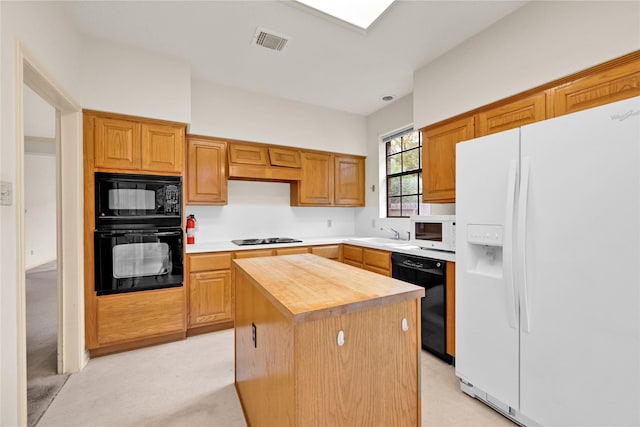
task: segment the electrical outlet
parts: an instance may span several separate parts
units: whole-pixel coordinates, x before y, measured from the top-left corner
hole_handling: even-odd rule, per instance
[[[375,219],[372,219],[372,228],[375,228],[376,224],[376,223]]]
[[[329,219],[327,221],[327,225],[330,229],[332,226],[332,221],[333,220]]]

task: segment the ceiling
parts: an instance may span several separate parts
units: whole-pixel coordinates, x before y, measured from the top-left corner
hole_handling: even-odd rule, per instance
[[[397,0],[366,32],[338,21],[290,0],[280,1],[266,0],[252,1],[236,0],[232,1],[74,1],[64,2],[67,13],[81,33],[177,57],[190,62],[192,77],[224,85],[353,113],[367,115],[387,105],[380,97],[387,95],[399,98],[412,92],[413,72],[523,5],[526,1],[459,1]],[[289,39],[285,49],[279,52],[256,46],[252,42],[257,26]]]

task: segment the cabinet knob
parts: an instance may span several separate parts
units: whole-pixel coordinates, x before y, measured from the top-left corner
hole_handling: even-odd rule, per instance
[[[405,332],[409,330],[409,327],[408,322],[406,318],[402,318],[401,324],[402,328],[403,331]]]
[[[344,337],[344,331],[342,330],[341,329],[338,333],[337,338],[337,342],[338,346],[343,346],[345,342]]]

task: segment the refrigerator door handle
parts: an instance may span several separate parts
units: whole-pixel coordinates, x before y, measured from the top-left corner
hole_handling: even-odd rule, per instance
[[[528,290],[526,260],[526,240],[528,197],[530,166],[530,157],[523,157],[522,162],[521,179],[518,206],[517,241],[518,250],[517,257],[520,262],[519,275],[519,281],[521,284],[520,291],[520,295],[522,318],[522,328],[524,332],[529,332],[531,328],[530,314],[530,310],[528,298]]]
[[[517,299],[515,293],[514,280],[513,233],[515,210],[515,199],[517,180],[517,160],[511,160],[509,167],[507,185],[505,220],[505,224],[503,240],[503,269],[505,281],[507,301],[507,314],[509,326],[514,329],[517,327],[516,318]]]

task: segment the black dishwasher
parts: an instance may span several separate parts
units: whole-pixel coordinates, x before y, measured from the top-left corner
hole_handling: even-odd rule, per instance
[[[446,353],[446,263],[445,261],[393,252],[392,257],[392,277],[425,288],[425,296],[421,300],[421,332],[422,348],[426,350],[448,363],[453,363],[453,357]]]

